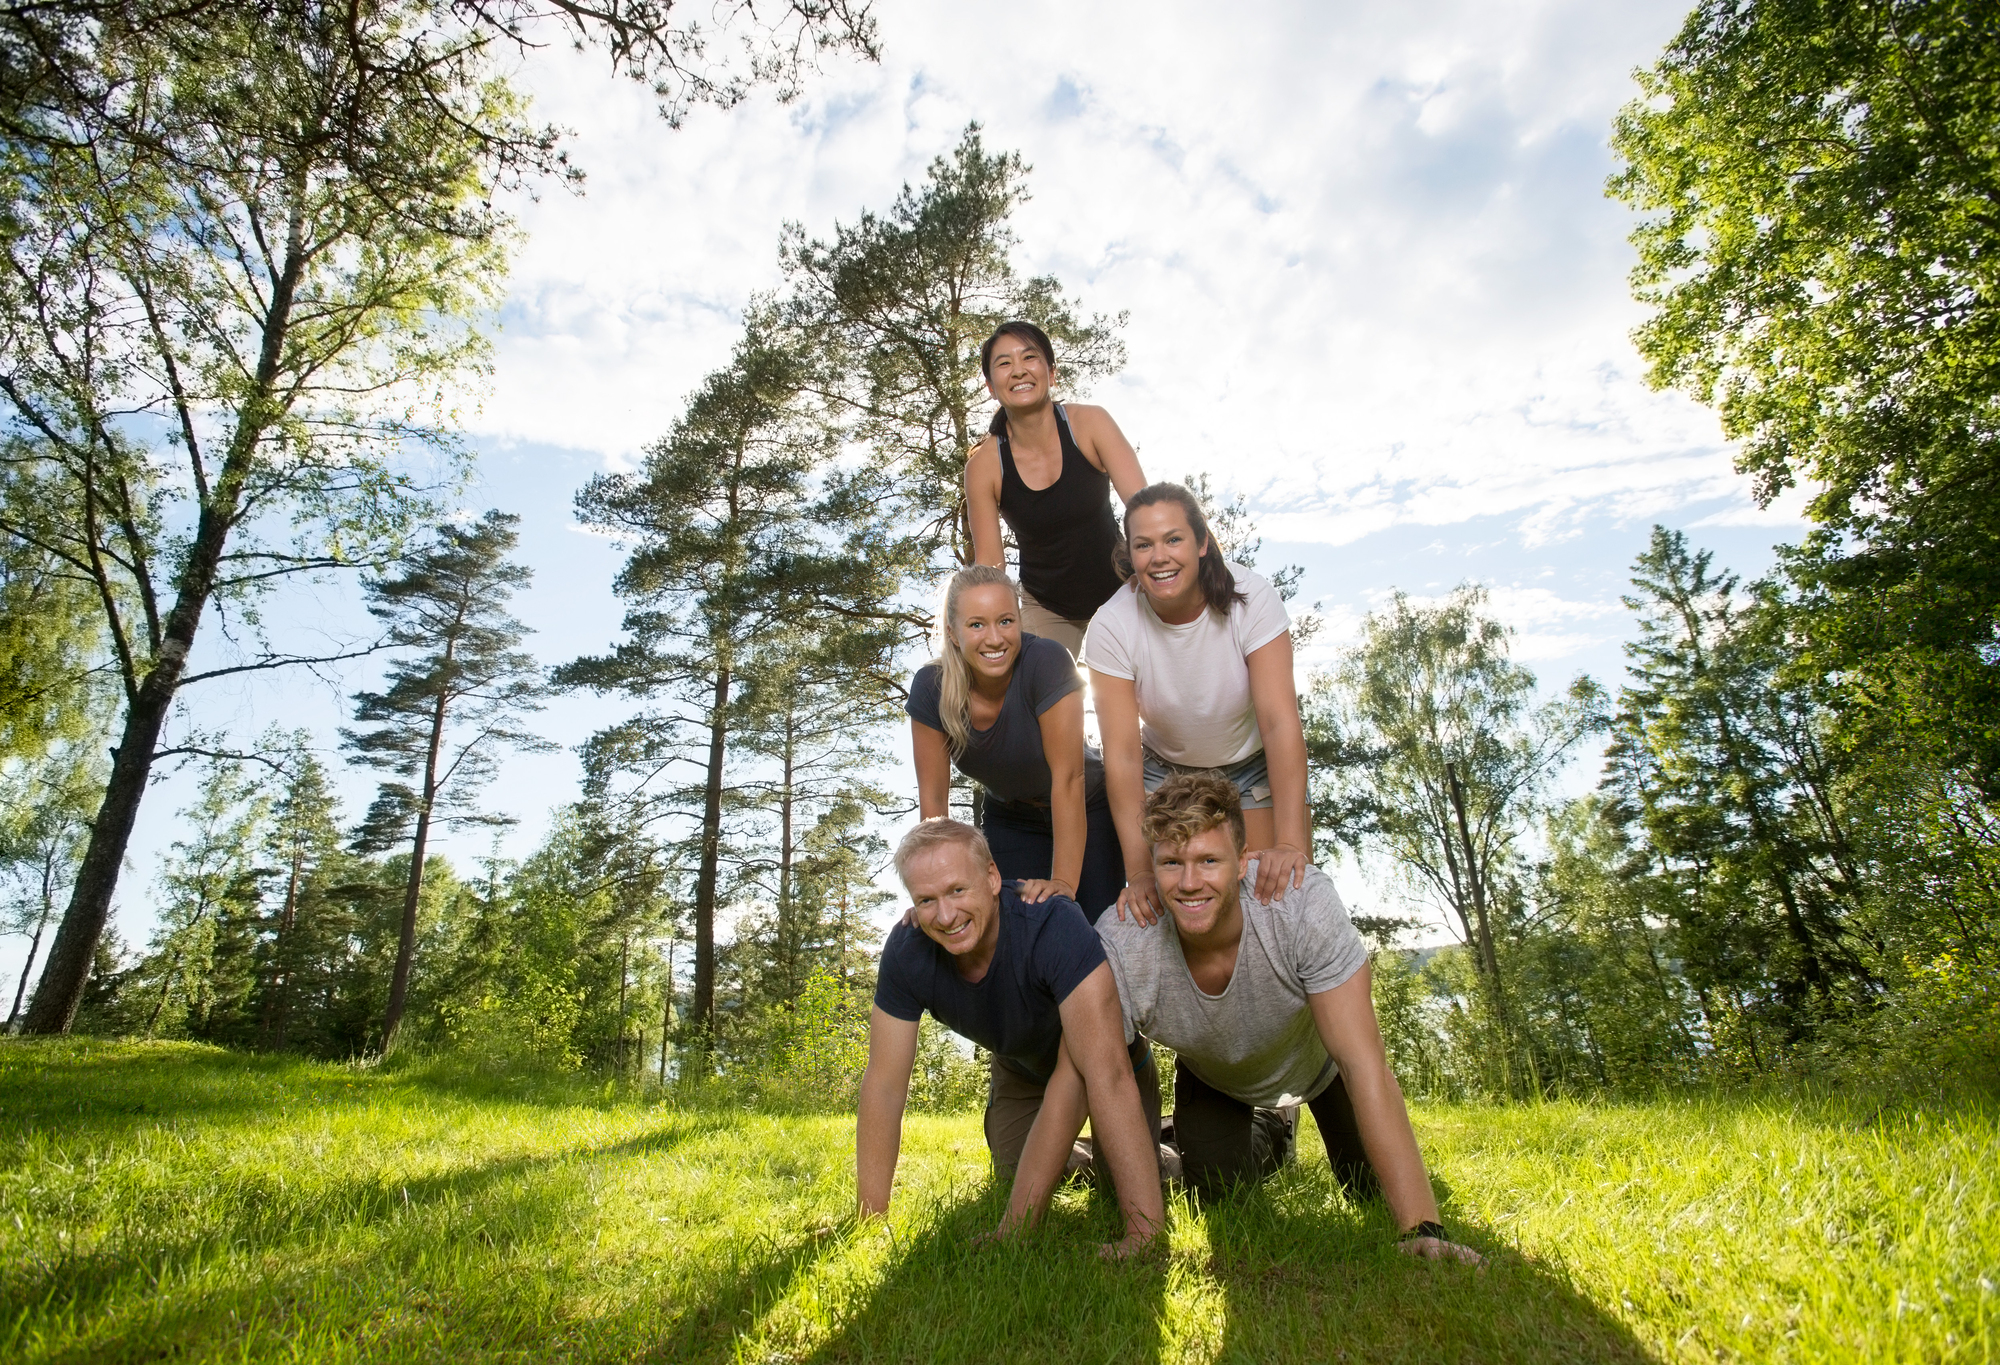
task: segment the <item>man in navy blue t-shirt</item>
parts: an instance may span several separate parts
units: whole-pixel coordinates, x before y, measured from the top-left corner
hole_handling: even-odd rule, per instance
[[[1081,1085],[1082,1096],[1065,1089],[1045,1102],[1058,1115],[1087,1104],[1098,1149],[1110,1169],[1126,1220],[1125,1251],[1145,1244],[1164,1224],[1155,1131],[1147,1119],[1127,1047],[1116,987],[1099,938],[1073,900],[1058,895],[1031,905],[1003,882],[980,831],[952,819],[932,819],[909,831],[895,852],[896,867],[913,900],[915,921],[892,928],[882,955],[871,1022],[869,1062],[861,1084],[857,1131],[857,1187],[863,1215],[884,1213],[888,1207],[922,1011],[990,1051],[1042,1110],[1041,1090]],[[1065,1168],[1074,1127],[1035,1118],[1021,1145],[997,1143],[989,1105],[988,1140],[999,1170],[1019,1165],[1001,1233],[1037,1219]],[[1074,1066],[1056,1066],[1064,1052]]]

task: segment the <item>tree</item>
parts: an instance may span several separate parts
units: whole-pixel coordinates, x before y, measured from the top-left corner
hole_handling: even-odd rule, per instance
[[[528,631],[505,610],[515,590],[531,581],[532,571],[507,559],[518,542],[518,516],[492,510],[467,526],[442,525],[430,542],[407,555],[399,576],[369,583],[370,612],[383,622],[392,647],[421,651],[390,668],[386,691],[356,693],[356,721],[376,728],[341,732],[358,761],[404,779],[383,783],[356,837],[358,850],[377,853],[407,841],[412,850],[400,938],[382,1030],[384,1052],[393,1046],[405,1007],[415,949],[426,853],[433,825],[495,823],[496,818],[479,812],[478,794],[494,771],[497,750],[542,750],[553,746],[517,725],[521,714],[539,710],[545,686],[533,657],[517,648]]]
[[[1795,482],[1817,487],[1809,511],[1819,528],[1785,562],[1806,595],[1804,623],[1814,671],[1844,678],[1838,699],[1858,737],[1916,750],[1902,759],[1968,770],[1991,802],[2000,794],[2000,671],[1991,666],[2000,630],[2000,213],[2000,34],[1986,5],[1957,0],[1704,0],[1653,70],[1640,73],[1642,96],[1620,114],[1613,145],[1626,164],[1610,188],[1646,216],[1636,229],[1635,293],[1656,311],[1636,335],[1654,380],[1715,404],[1764,500]]]
[[[1861,892],[1860,872],[1839,798],[1841,755],[1827,741],[1824,710],[1790,672],[1784,606],[1768,583],[1740,602],[1735,575],[1713,571],[1711,554],[1691,550],[1683,534],[1656,527],[1631,579],[1638,593],[1624,600],[1638,616],[1639,636],[1626,647],[1630,661],[1607,757],[1606,793],[1617,802],[1613,816],[1642,827],[1646,841],[1681,888],[1673,908],[1690,977],[1698,986],[1746,993],[1746,1008],[1778,1023],[1794,1043],[1806,1034],[1812,1016],[1869,975],[1845,925]]]
[[[769,767],[745,782],[745,797],[769,815],[768,842],[742,869],[747,887],[773,907],[772,923],[761,937],[761,978],[769,1005],[789,1006],[817,966],[828,965],[845,980],[846,966],[825,952],[824,900],[815,895],[816,843],[824,841],[828,821],[856,833],[867,813],[895,805],[894,797],[869,782],[869,773],[883,762],[880,743],[883,727],[900,718],[901,681],[884,667],[896,658],[897,621],[887,616],[879,620],[836,621],[788,634],[775,632],[760,642],[751,656],[739,702],[739,751],[747,758],[762,758]]]
[[[30,543],[0,535],[0,761],[21,760],[37,766],[55,746],[88,738],[93,746],[105,723],[108,698],[101,669],[105,661],[97,602],[84,583],[59,560]],[[19,524],[52,516],[54,489],[0,449],[0,524]]]
[[[30,942],[4,1030],[11,1034],[16,1028],[44,935],[71,880],[88,835],[87,820],[101,790],[104,773],[93,752],[63,745],[31,762],[18,762],[0,780],[0,884],[8,887],[0,907],[5,932],[28,934]]]
[[[764,318],[754,315],[729,364],[706,379],[669,435],[650,449],[640,471],[595,477],[577,496],[579,519],[634,543],[616,589],[631,605],[624,622],[628,638],[607,655],[579,659],[558,670],[559,683],[667,703],[595,735],[587,748],[588,795],[644,804],[640,824],[690,820],[694,936],[693,1027],[711,1033],[715,1022],[715,919],[725,851],[725,818],[746,805],[730,749],[739,732],[742,677],[761,645],[851,623],[896,631],[909,617],[893,600],[911,563],[907,545],[879,525],[880,488],[868,472],[836,468],[836,433],[803,397],[812,367],[797,350],[776,339]]]
[[[211,762],[194,799],[180,814],[187,836],[174,842],[160,878],[159,920],[151,952],[135,971],[129,985],[151,993],[142,1030],[151,1037],[164,1023],[187,1032],[202,1033],[218,1000],[230,1001],[249,985],[228,970],[218,974],[218,943],[227,944],[228,932],[256,916],[261,885],[255,860],[271,803],[235,760]],[[223,953],[222,966],[230,968],[246,965],[247,955]],[[167,1016],[167,1007],[178,997],[178,1015]]]
[[[309,736],[303,731],[283,737],[287,751],[282,786],[275,799],[267,834],[267,851],[283,884],[262,964],[257,1027],[258,1045],[271,1050],[287,1049],[302,985],[329,966],[327,925],[320,923],[326,900],[320,893],[322,874],[337,862],[340,852],[340,809],[323,765],[308,746]]]
[[[794,0],[762,11],[726,12],[720,30],[737,40],[738,60],[715,50],[698,24],[674,25],[674,0],[459,0],[406,13],[402,27],[406,45],[392,54],[416,71],[447,37],[483,49],[505,47],[522,53],[545,43],[551,32],[604,51],[619,72],[652,88],[668,125],[677,127],[694,104],[734,105],[757,84],[775,84],[780,100],[794,99],[812,62],[821,52],[845,49],[876,59],[876,26],[867,4],[850,5],[843,0]],[[101,56],[108,49],[139,42],[200,51],[218,17],[227,17],[228,0],[41,0],[0,8],[0,132],[32,141],[52,136],[43,120],[89,112],[102,117],[116,113]],[[384,55],[364,26],[357,25],[348,57],[381,61]]]
[[[507,225],[492,197],[509,180],[570,173],[554,133],[521,120],[521,102],[498,75],[502,47],[531,45],[549,23],[605,45],[628,73],[653,81],[671,117],[693,100],[733,101],[758,79],[792,82],[812,49],[845,45],[872,53],[872,20],[839,0],[796,0],[749,50],[748,69],[708,63],[699,31],[668,23],[671,1],[462,0],[457,6],[406,0],[368,7],[290,0],[255,6],[170,0],[126,6],[60,3],[7,8],[0,22],[0,172],[10,203],[0,222],[0,391],[10,425],[5,458],[34,468],[64,516],[0,521],[0,533],[62,563],[96,600],[123,694],[122,734],[85,857],[27,1022],[31,1032],[63,1032],[77,1008],[167,718],[180,689],[204,678],[298,661],[268,646],[189,671],[203,621],[231,609],[252,626],[258,594],[291,576],[382,562],[428,510],[426,458],[457,464],[446,395],[485,355],[478,324],[496,298]]]
[[[1050,275],[1021,279],[1011,259],[1017,241],[1008,220],[1026,196],[1027,166],[1016,153],[988,154],[976,122],[969,125],[951,156],[935,158],[920,189],[905,185],[886,216],[865,211],[854,225],[837,225],[831,242],[808,239],[799,224],[787,225],[781,253],[787,279],[784,317],[824,358],[812,373],[815,390],[852,428],[886,472],[903,521],[921,526],[925,545],[955,568],[970,561],[971,546],[963,495],[964,461],[984,432],[972,415],[988,406],[978,349],[999,322],[1019,316],[1037,321],[1055,344],[1068,393],[1123,366],[1124,352],[1115,335],[1125,316],[1083,318]]]
[[[1418,605],[1399,592],[1387,608],[1365,619],[1362,640],[1322,687],[1333,696],[1316,704],[1323,728],[1338,727],[1333,743],[1380,756],[1374,763],[1347,770],[1347,782],[1364,785],[1374,821],[1370,840],[1391,856],[1416,886],[1449,912],[1453,929],[1471,951],[1478,982],[1511,1050],[1516,1043],[1499,948],[1519,907],[1518,846],[1542,789],[1579,742],[1602,726],[1600,689],[1580,675],[1565,696],[1532,708],[1535,676],[1507,656],[1507,628],[1483,614],[1485,591],[1466,585],[1435,606]]]

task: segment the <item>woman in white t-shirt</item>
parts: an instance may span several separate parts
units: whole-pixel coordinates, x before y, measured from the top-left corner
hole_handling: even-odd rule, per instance
[[[1215,770],[1233,782],[1242,796],[1249,858],[1257,860],[1256,897],[1266,903],[1301,883],[1309,855],[1305,745],[1294,681],[1289,619],[1275,590],[1258,573],[1223,561],[1196,498],[1179,484],[1157,483],[1140,490],[1127,505],[1120,567],[1128,581],[1093,616],[1085,645],[1103,748],[1106,789],[1126,865],[1127,886],[1117,904],[1150,924],[1160,912],[1150,852],[1140,831],[1146,794],[1177,772]]]

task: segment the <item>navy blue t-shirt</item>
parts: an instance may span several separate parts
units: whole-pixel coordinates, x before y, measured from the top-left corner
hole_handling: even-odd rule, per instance
[[[972,728],[966,752],[954,756],[954,766],[1003,802],[1047,807],[1053,778],[1046,757],[1039,719],[1051,706],[1082,687],[1073,658],[1058,642],[1023,632],[1020,651],[998,716],[987,729]],[[933,661],[918,670],[910,687],[905,709],[912,718],[943,733],[945,728],[940,715],[941,667]],[[1103,771],[1101,754],[1085,745],[1086,804],[1103,804]]]
[[[1035,1080],[1045,1081],[1054,1071],[1062,1029],[1059,1006],[1106,959],[1099,937],[1074,901],[1057,895],[1035,905],[1022,901],[1013,882],[1003,883],[999,901],[999,935],[993,960],[980,982],[968,982],[957,972],[952,955],[914,926],[898,923],[888,934],[878,970],[874,1004],[893,1018],[916,1023],[926,1009],[944,1025],[996,1055],[1005,1065]]]

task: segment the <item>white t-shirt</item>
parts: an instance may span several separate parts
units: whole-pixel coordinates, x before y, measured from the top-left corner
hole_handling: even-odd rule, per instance
[[[1120,588],[1094,615],[1086,635],[1084,662],[1089,669],[1134,681],[1143,745],[1168,762],[1192,768],[1230,767],[1258,753],[1264,747],[1251,700],[1247,655],[1289,630],[1289,620],[1282,601],[1264,577],[1231,562],[1227,566],[1247,601],[1233,602],[1225,620],[1209,610],[1185,625],[1167,625],[1158,618],[1145,595],[1129,585]]]

